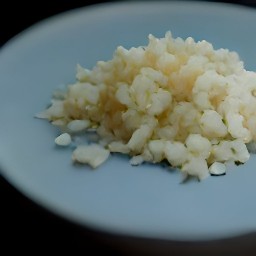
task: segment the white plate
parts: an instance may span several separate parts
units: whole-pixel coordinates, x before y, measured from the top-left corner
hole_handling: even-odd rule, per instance
[[[238,235],[256,230],[256,159],[254,155],[245,165],[230,168],[226,176],[218,177],[211,177],[200,183],[193,181],[181,185],[179,171],[169,171],[159,165],[143,165],[139,167],[130,167],[127,157],[113,156],[98,171],[92,171],[86,167],[75,168],[71,162],[71,148],[59,149],[53,144],[58,130],[45,121],[33,118],[34,114],[44,109],[49,102],[52,93],[59,85],[74,82],[76,63],[89,68],[95,65],[96,61],[110,59],[115,48],[119,45],[129,47],[147,44],[147,35],[151,33],[158,37],[163,37],[166,31],[170,29],[175,37],[193,37],[197,40],[205,39],[213,43],[216,49],[222,47],[237,51],[245,62],[246,69],[256,70],[256,10],[223,4],[184,2],[151,2],[133,3],[129,2],[94,6],[65,13],[42,22],[22,33],[6,44],[0,51],[0,84],[1,88],[0,99],[0,163],[2,175],[27,196],[48,209],[77,223],[108,232],[135,236],[182,240],[210,239],[228,237]]]

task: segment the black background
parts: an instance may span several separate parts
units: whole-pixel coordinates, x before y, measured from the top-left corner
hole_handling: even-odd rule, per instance
[[[249,234],[245,236],[226,240],[199,243],[150,240],[116,236],[80,227],[49,212],[33,202],[20,193],[0,175],[0,250],[0,255],[12,255],[12,252],[18,252],[13,255],[23,253],[34,255],[39,255],[42,253],[52,254],[54,251],[58,255],[65,253],[70,253],[73,255],[95,255],[98,253],[112,255],[206,255],[256,255],[256,234]],[[1,21],[0,38],[0,46],[7,42],[12,37],[26,28],[41,20],[58,13],[75,8],[93,4],[101,3],[106,1],[59,0],[45,1],[27,1],[10,1],[0,4],[0,17]],[[226,2],[250,6],[256,9],[256,0],[246,1],[223,1]]]
[[[109,2],[104,0],[99,1],[75,0],[47,0],[43,1],[13,0],[14,1],[8,0],[3,4],[3,1],[1,1],[0,8],[1,29],[0,30],[0,45],[13,36],[24,29],[38,21],[58,13],[71,9],[78,8],[83,6],[106,2]],[[256,7],[256,0],[246,0],[220,1],[216,0],[215,2],[222,2],[239,4],[248,6],[252,7]],[[111,1],[113,2],[119,2],[118,1]]]

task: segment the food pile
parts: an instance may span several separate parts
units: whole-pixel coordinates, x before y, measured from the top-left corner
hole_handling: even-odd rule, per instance
[[[75,83],[68,86],[64,92],[56,93],[49,108],[36,116],[47,119],[62,130],[62,134],[55,140],[58,145],[69,145],[75,135],[94,130],[99,135],[100,139],[97,143],[78,145],[74,151],[72,157],[74,161],[88,164],[95,168],[104,162],[109,156],[111,151],[131,155],[131,165],[137,165],[146,162],[158,163],[167,160],[171,167],[177,167],[186,175],[196,176],[200,180],[205,178],[211,173],[216,175],[225,173],[227,162],[244,163],[249,159],[248,144],[252,146],[256,138],[256,73],[245,70],[243,64],[237,53],[224,49],[215,50],[210,42],[204,41],[196,42],[190,37],[185,40],[172,37],[171,33],[167,32],[164,38],[159,39],[150,34],[148,46],[128,49],[119,46],[113,54],[113,59],[106,61],[99,61],[92,70],[85,69],[78,65]]]

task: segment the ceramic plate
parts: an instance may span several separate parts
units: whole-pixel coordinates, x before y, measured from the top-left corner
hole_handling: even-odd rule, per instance
[[[227,175],[220,177],[210,177],[202,182],[192,181],[182,184],[179,171],[171,171],[160,165],[142,165],[138,167],[131,167],[128,158],[114,155],[97,170],[93,171],[87,167],[76,167],[72,165],[70,148],[60,149],[54,145],[54,139],[60,132],[45,121],[33,118],[35,114],[45,108],[49,102],[53,91],[59,86],[74,82],[76,64],[80,63],[83,67],[92,68],[98,60],[108,60],[117,46],[121,45],[127,48],[134,46],[146,45],[148,41],[147,36],[151,33],[158,37],[163,37],[166,31],[170,30],[174,37],[193,37],[197,40],[207,40],[213,43],[215,48],[227,48],[238,52],[248,70],[256,70],[256,10],[237,6],[209,3],[181,2],[134,2],[106,4],[73,10],[41,22],[10,40],[0,51],[0,158],[1,174],[12,184],[28,197],[55,213],[79,224],[111,233],[145,237],[180,240],[208,239],[229,237],[256,231],[256,159],[253,155],[245,165],[229,167]]]

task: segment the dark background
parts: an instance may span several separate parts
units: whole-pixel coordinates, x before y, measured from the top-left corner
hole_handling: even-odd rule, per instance
[[[76,0],[51,0],[40,1],[18,0],[8,0],[3,4],[1,0],[0,9],[1,28],[0,31],[0,45],[13,36],[24,29],[38,21],[58,13],[71,9],[78,8],[83,6],[106,2],[109,1],[97,0],[99,1]],[[256,7],[256,0],[245,0],[221,1],[217,0],[214,2],[222,2],[239,4],[248,6],[252,7]],[[119,2],[117,0],[111,2]]]
[[[177,242],[148,240],[116,236],[80,227],[51,213],[32,202],[14,188],[0,175],[0,245],[1,255],[12,255],[12,252],[16,252],[14,255],[22,253],[37,255],[43,253],[52,254],[54,251],[58,255],[65,253],[72,253],[72,255],[94,255],[98,254],[119,255],[199,255],[256,255],[256,234],[249,234],[245,236],[226,240],[201,243]],[[0,17],[1,21],[0,34],[0,46],[4,44],[11,38],[26,28],[41,20],[58,13],[75,8],[93,4],[101,3],[106,1],[57,0],[47,1],[36,1],[32,2],[25,0],[23,1],[9,1],[4,4],[0,2]],[[216,1],[246,5],[256,9],[256,0],[248,0],[246,1]]]

